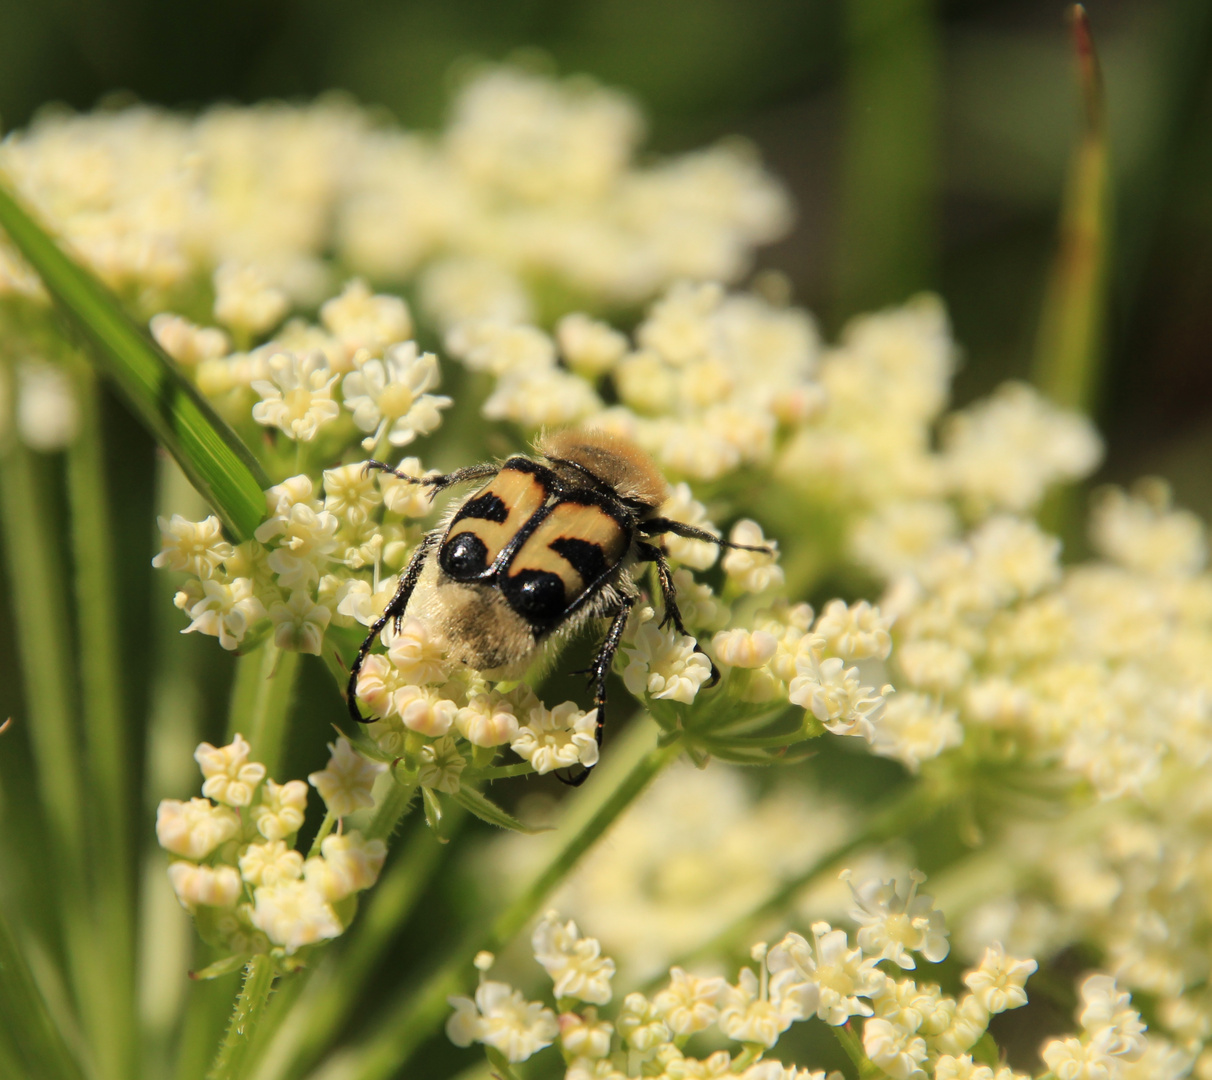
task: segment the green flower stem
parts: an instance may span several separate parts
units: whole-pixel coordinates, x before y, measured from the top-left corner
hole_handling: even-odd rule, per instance
[[[426,827],[417,824],[381,879],[367,897],[366,903],[344,940],[325,956],[285,1018],[255,1070],[256,1080],[280,1080],[289,1075],[298,1075],[311,1066],[335,1037],[358,1002],[350,987],[363,985],[383,955],[383,951],[393,934],[404,924],[450,846],[439,842]],[[448,833],[466,819],[466,812],[457,803],[448,807]]]
[[[260,955],[252,958],[246,967],[243,986],[234,1008],[222,1045],[211,1069],[206,1080],[232,1080],[238,1074],[252,1039],[255,1027],[269,999],[275,975],[273,960],[267,955]]]
[[[134,940],[134,868],[130,840],[130,741],[122,699],[113,549],[97,386],[90,371],[81,368],[77,382],[81,421],[79,434],[67,453],[67,480],[75,586],[82,693],[82,718],[92,790],[95,797],[90,807],[89,848],[99,932],[99,946],[105,953],[107,990],[97,1005],[108,1013],[99,1026],[105,1034],[104,1055],[114,1076],[138,1075],[135,1011]]]
[[[645,755],[588,820],[523,893],[516,897],[485,931],[475,925],[447,959],[414,992],[394,1003],[363,1045],[333,1060],[332,1076],[338,1075],[349,1080],[383,1080],[399,1073],[418,1047],[438,1029],[449,1011],[446,998],[465,989],[475,954],[482,950],[499,952],[537,912],[546,898],[608,828],[682,750],[681,743],[675,740],[657,747]],[[324,1078],[326,1071],[323,1066],[317,1075]]]
[[[308,858],[319,856],[322,843],[332,831],[338,819],[331,811],[327,811],[323,820],[309,848]]]
[[[400,768],[394,768],[393,775],[395,782],[388,789],[381,804],[376,809],[373,817],[365,832],[366,838],[387,840],[395,830],[400,820],[408,810],[418,789],[417,777],[402,776]]]
[[[0,908],[0,1069],[5,1076],[26,1076],[49,1080],[83,1080],[83,1074],[50,1014],[45,1001]]]
[[[875,1067],[866,1056],[860,1039],[848,1023],[844,1025],[829,1025],[830,1029],[846,1054],[857,1069],[860,1078],[883,1076],[882,1071]]]
[[[232,1011],[232,1003],[238,996],[239,977],[234,973],[211,980],[193,980],[189,984],[181,1031],[176,1050],[175,1080],[203,1080]],[[204,968],[207,962],[215,959],[214,951],[200,947],[196,950],[199,957],[196,969]]]
[[[204,495],[238,541],[249,540],[266,513],[263,491],[270,485],[263,469],[237,436],[184,377],[164,351],[124,311],[119,301],[98,279],[66,255],[11,194],[0,175],[0,226],[39,274],[46,288],[85,340],[100,368],[118,385],[133,409],[160,445],[174,456],[194,486]]]
[[[787,909],[803,889],[853,854],[895,836],[906,835],[909,829],[928,820],[950,803],[950,794],[939,787],[918,781],[870,817],[860,832],[820,857],[808,868],[783,882],[773,893],[711,940],[688,953],[677,961],[680,966],[689,966],[705,958],[725,955],[747,945],[754,926]]]
[[[228,735],[229,741],[238,731],[252,746],[251,759],[265,764],[269,777],[273,776],[278,768],[286,732],[292,693],[300,662],[300,653],[281,649],[267,641],[261,648],[239,658],[229,717]]]

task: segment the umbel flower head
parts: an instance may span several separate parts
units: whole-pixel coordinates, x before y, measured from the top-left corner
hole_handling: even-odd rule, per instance
[[[1034,960],[1011,957],[996,942],[961,979],[967,990],[950,997],[937,984],[892,977],[879,967],[887,946],[865,935],[878,950],[869,956],[861,940],[852,946],[846,932],[819,922],[812,927],[813,943],[792,932],[772,947],[762,941],[751,948],[752,966],[742,967],[734,984],[719,976],[696,976],[675,965],[652,995],[632,991],[616,1004],[610,981],[616,968],[595,939],[581,936],[575,922],[563,921],[553,910],[538,923],[531,937],[535,958],[551,975],[553,1008],[487,976],[496,958],[485,952],[475,958],[480,982],[474,997],[451,996],[447,1035],[457,1046],[484,1045],[512,1064],[525,1061],[559,1040],[567,1080],[635,1075],[673,1078],[742,1076],[754,1080],[824,1080],[826,1073],[765,1058],[792,1025],[815,1019],[858,1035],[851,1052],[860,1071],[909,1080],[1027,1080],[1026,1074],[981,1063],[988,1056],[979,1048],[993,1016],[1028,1004],[1025,982],[1036,969]],[[1092,974],[1081,983],[1080,1033],[1046,1041],[1039,1051],[1057,1077],[1132,1077],[1126,1066],[1141,1061],[1178,1063],[1168,1041],[1148,1034],[1129,998],[1107,974]],[[918,901],[912,891],[925,877],[914,871],[905,897],[893,884],[871,879],[854,886],[854,896],[867,898],[861,911],[870,931],[872,906],[928,910],[928,898]],[[701,1059],[692,1055],[688,1037],[709,1032],[717,1049]],[[934,943],[922,940],[922,958],[933,964],[944,958]],[[927,921],[940,936],[946,934],[942,913],[933,910]],[[1181,1070],[1155,1074],[1178,1078]]]
[[[302,950],[342,934],[354,910],[342,901],[374,885],[387,853],[382,839],[367,839],[357,830],[317,838],[310,856],[291,846],[304,822],[307,785],[293,780],[281,785],[266,777],[265,766],[250,759],[251,745],[237,733],[232,743],[220,748],[203,742],[195,755],[204,775],[203,798],[161,801],[155,828],[160,845],[176,858],[168,868],[169,881],[182,906],[194,915],[200,932],[209,942],[239,958],[266,952],[286,969],[303,962]],[[370,803],[369,785],[384,767],[361,758],[343,739],[332,747],[333,756],[326,769],[310,778],[325,801],[331,821]]]

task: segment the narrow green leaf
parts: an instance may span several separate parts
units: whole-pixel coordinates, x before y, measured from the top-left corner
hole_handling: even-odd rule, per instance
[[[82,1073],[55,1024],[6,920],[0,910],[0,1027],[10,1036],[13,1045],[7,1048],[21,1056],[26,1066],[26,1075],[53,1080],[82,1080]]]
[[[490,800],[480,792],[464,785],[452,796],[458,803],[481,820],[498,827],[526,834],[534,834],[550,830],[548,826],[527,826]]]
[[[117,384],[133,409],[160,444],[174,456],[193,485],[201,492],[237,540],[248,540],[266,513],[263,490],[270,485],[267,476],[244,444],[176,368],[164,351],[126,313],[115,296],[93,275],[71,259],[18,203],[5,185],[0,182],[0,226],[41,277],[45,287],[82,336],[101,370]]]

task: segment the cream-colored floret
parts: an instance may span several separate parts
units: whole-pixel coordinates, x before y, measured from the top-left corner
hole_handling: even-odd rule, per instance
[[[338,818],[374,804],[371,789],[377,776],[388,768],[384,763],[372,761],[357,752],[345,738],[341,737],[329,747],[331,755],[325,769],[309,775],[308,781],[317,789],[325,803],[329,813]]]
[[[266,774],[265,765],[249,760],[251,745],[237,732],[231,744],[217,748],[206,742],[200,744],[193,755],[204,777],[202,794],[228,806],[245,807],[250,805],[258,787]]]

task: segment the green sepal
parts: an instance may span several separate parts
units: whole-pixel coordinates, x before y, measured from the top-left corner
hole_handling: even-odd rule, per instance
[[[492,825],[520,833],[531,835],[550,830],[551,826],[527,826],[478,791],[463,784],[453,796],[456,801],[475,816]]]
[[[235,954],[222,959],[211,964],[199,971],[190,973],[190,978],[197,981],[206,981],[218,978],[239,970],[245,965],[248,959],[247,955],[241,954]]]

